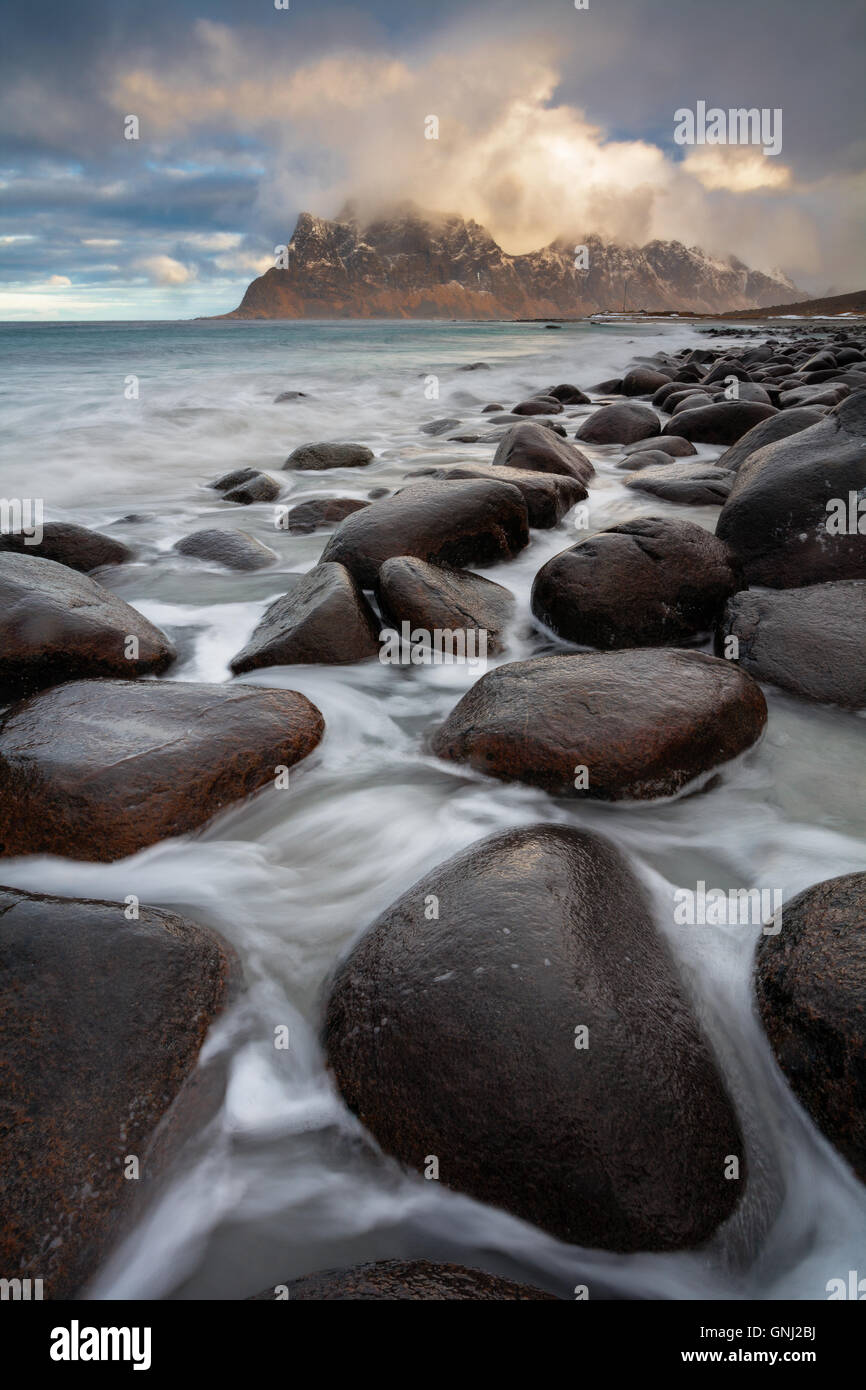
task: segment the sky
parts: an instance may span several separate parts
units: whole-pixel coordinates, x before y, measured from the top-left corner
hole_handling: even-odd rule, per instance
[[[768,272],[780,268],[809,294],[839,293],[866,287],[863,247],[866,215],[866,6],[859,0],[587,0],[581,9],[571,0],[377,0],[363,5],[314,0],[220,0],[67,0],[5,0],[0,49],[0,319],[171,319],[226,312],[237,306],[249,281],[274,263],[274,248],[288,242],[300,210],[332,218],[349,197],[373,214],[397,200],[477,219],[509,253],[537,249],[560,237],[599,235],[639,246],[654,238],[675,239]],[[709,108],[781,111],[781,151],[772,156],[751,145],[676,143],[676,112]],[[430,115],[438,120],[438,139],[426,139]]]

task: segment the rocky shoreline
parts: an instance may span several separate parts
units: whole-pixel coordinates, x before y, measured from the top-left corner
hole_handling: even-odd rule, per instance
[[[432,757],[490,782],[522,783],[563,801],[644,802],[713,792],[734,760],[748,758],[768,725],[764,686],[848,711],[866,708],[866,336],[858,327],[796,327],[765,337],[745,329],[737,349],[713,344],[632,361],[615,380],[548,385],[510,407],[491,401],[473,417],[420,424],[432,450],[464,441],[489,447],[488,461],[419,466],[384,497],[312,499],[284,509],[287,534],[327,533],[320,560],[271,606],[229,667],[240,679],[208,684],[173,679],[174,641],[111,591],[111,575],[133,557],[129,546],[65,522],[0,537],[0,591],[6,597],[0,677],[0,857],[47,853],[102,864],[203,827],[218,813],[291,775],[329,738],[324,716],[304,694],[241,679],[273,667],[381,660],[383,629],[409,628],[413,652],[448,632],[502,660],[483,671],[425,743]],[[611,1251],[699,1250],[735,1212],[749,1180],[749,1155],[733,1097],[609,816],[603,835],[539,824],[483,840],[408,889],[364,934],[337,969],[323,1004],[323,1045],[343,1098],[386,1154],[423,1173],[434,1158],[441,1181],[573,1243]],[[237,960],[216,933],[145,904],[51,897],[0,888],[0,1052],[8,1085],[0,1141],[4,1176],[0,1239],[6,1276],[44,1280],[46,1298],[80,1295],[185,1140],[200,1131],[219,1099],[219,1075],[197,1063],[207,1031],[241,990]],[[813,885],[791,905],[792,926],[762,940],[756,963],[756,1005],[781,1068],[815,1122],[862,1179],[866,1168],[865,873]],[[685,515],[643,517],[587,534],[538,567],[527,612],[508,589],[508,565],[544,530],[579,515],[603,462],[622,470],[628,489],[682,508],[718,507],[715,535]],[[545,1294],[471,1271],[417,1264],[309,1277],[305,1298],[539,1298]],[[177,544],[179,552],[231,570],[268,569],[275,552],[242,530],[194,532]],[[374,455],[363,443],[304,444],[285,459],[287,472],[364,471]],[[281,482],[266,471],[242,466],[210,483],[228,509],[280,501]],[[508,659],[516,630],[533,634],[534,655]],[[53,1034],[36,1053],[26,1041],[42,1034],[49,1006]],[[132,1157],[148,1183],[125,1182]],[[475,573],[496,563],[500,583]]]

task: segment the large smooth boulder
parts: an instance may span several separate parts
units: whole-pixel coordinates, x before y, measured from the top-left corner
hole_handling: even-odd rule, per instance
[[[774,1053],[794,1092],[820,1129],[850,1163],[860,1180],[866,1183],[866,873],[854,873],[810,886],[783,909],[781,932],[763,935],[757,953],[755,977],[758,1008]]]
[[[537,397],[527,399],[518,403],[511,408],[511,414],[522,416],[549,415],[561,413],[563,409],[562,403],[554,397]]]
[[[499,442],[491,465],[570,476],[586,483],[593,475],[595,470],[589,459],[579,450],[557,436],[554,432],[539,425],[530,423],[513,426],[505,433]]]
[[[244,647],[229,663],[235,675],[268,666],[312,663],[347,664],[377,656],[379,650],[378,631],[379,625],[356,580],[346,567],[338,563],[320,563],[302,576],[297,584],[268,608]]]
[[[229,487],[220,489],[224,500],[237,505],[250,505],[254,503],[272,501],[279,496],[281,490],[279,484],[268,475],[260,471],[240,470],[246,476],[240,481]],[[218,489],[218,484],[214,482],[213,487]]]
[[[852,580],[804,587],[796,590],[749,590],[736,594],[726,605],[716,647],[723,651],[726,638],[733,633],[739,642],[738,662],[757,680],[775,685],[805,698],[856,708],[866,707],[866,580]]]
[[[654,468],[667,467],[674,462],[673,456],[664,451],[647,447],[642,451],[632,454],[628,454],[615,466],[620,470],[639,471],[646,468]]]
[[[625,858],[611,843],[587,832],[566,827],[532,826],[488,838],[437,868],[400,898],[370,927],[338,970],[327,1004],[324,1037],[328,1060],[345,1100],[387,1153],[422,1172],[433,1156],[444,1184],[500,1207],[570,1243],[618,1251],[691,1249],[700,1246],[735,1209],[746,1181],[724,1177],[732,1155],[743,1163],[744,1147],[735,1113],[642,889]]]
[[[739,468],[732,490],[717,523],[717,535],[731,546],[741,558],[749,583],[776,588],[792,588],[851,578],[866,578],[866,534],[849,524],[850,496],[866,489],[866,391],[857,391],[814,425],[751,453]],[[840,508],[845,513],[844,529],[839,529],[834,520]]]
[[[365,590],[373,587],[381,564],[393,555],[411,555],[424,560],[464,568],[513,557],[529,542],[528,508],[519,490],[511,484],[491,481],[432,481],[417,482],[394,496],[380,500],[346,518],[326,546],[321,560],[345,563]]]
[[[116,539],[71,523],[48,522],[42,526],[41,538],[34,544],[35,537],[24,532],[9,532],[0,534],[0,551],[10,551],[55,561],[84,574],[103,566],[121,564],[131,558],[133,552],[128,546]]]
[[[251,571],[267,567],[278,558],[276,553],[250,533],[239,529],[213,529],[200,530],[189,534],[176,542],[173,549],[184,555],[207,561],[212,561],[234,570]]]
[[[732,488],[733,475],[709,462],[674,461],[666,465],[641,468],[625,480],[625,487],[647,493],[664,500],[685,505],[723,505]]]
[[[814,408],[804,407],[779,412],[755,425],[725,451],[716,462],[717,466],[736,472],[749,456],[766,445],[800,432],[823,418],[822,413]]]
[[[54,561],[11,553],[0,553],[0,687],[15,694],[29,691],[67,680],[99,676],[128,678],[163,672],[175,658],[175,649],[164,634],[129,605],[89,577]]]
[[[335,526],[349,515],[364,508],[369,502],[356,499],[336,497],[332,498],[310,499],[292,506],[288,514],[288,523],[287,528],[290,534],[310,534],[320,527]]]
[[[670,375],[645,366],[636,366],[627,371],[621,382],[621,393],[626,396],[650,395],[670,381]]]
[[[332,443],[322,442],[302,445],[293,450],[284,463],[284,469],[307,471],[318,471],[336,468],[367,466],[374,457],[373,451],[362,445],[351,443]]]
[[[166,838],[192,832],[221,810],[275,780],[278,767],[291,767],[315,749],[325,729],[321,713],[297,692],[238,685],[210,685],[182,682],[104,681],[71,681],[17,703],[0,720],[0,855],[51,854],[93,861],[114,861]]]
[[[659,649],[640,650],[543,656],[501,666],[481,677],[451,712],[432,740],[434,754],[501,779],[522,781],[561,796],[643,800],[672,795],[698,777],[740,755],[760,737],[768,716],[761,688],[731,662],[695,652]]]
[[[255,1296],[251,1301],[382,1301],[519,1301],[556,1300],[555,1296],[532,1286],[518,1283],[479,1270],[453,1264],[432,1263],[424,1260],[384,1260],[347,1269],[332,1269],[298,1278],[279,1289],[271,1288]]]
[[[676,414],[667,424],[663,433],[675,434],[692,442],[725,445],[733,444],[755,425],[777,413],[775,407],[758,402],[738,401],[730,400],[702,406]]]
[[[428,633],[436,631],[457,632],[485,632],[487,653],[500,651],[504,644],[504,634],[514,610],[514,597],[509,590],[483,577],[464,570],[452,570],[432,565],[413,557],[399,556],[386,560],[379,571],[376,592],[383,618],[397,629],[405,622]],[[473,652],[479,650],[475,641]]]
[[[459,464],[430,470],[430,476],[450,480],[480,479],[511,483],[518,488],[526,502],[530,528],[549,529],[556,525],[577,502],[587,498],[586,484],[576,477],[561,473],[553,473],[488,464]]]
[[[540,569],[533,584],[531,604],[534,615],[561,638],[578,644],[605,649],[686,644],[713,627],[727,598],[740,586],[739,571],[729,549],[703,528],[680,519],[643,518],[626,522],[589,536],[554,557]]]
[[[0,1202],[0,1258],[5,1277],[42,1279],[45,1299],[76,1298],[191,1134],[201,1130],[218,1102],[223,1080],[212,1064],[197,1065],[208,1029],[238,988],[240,971],[232,949],[213,932],[167,911],[140,905],[132,920],[125,904],[39,896],[0,887],[0,1070],[3,1076],[3,1103],[0,1109],[0,1165],[4,1174]]]
[[[642,439],[624,447],[623,451],[625,458],[637,453],[642,453],[648,450],[661,451],[674,458],[693,456],[697,453],[695,446],[689,441],[675,435],[659,435],[652,438],[652,442],[648,443]]]
[[[629,401],[600,407],[585,419],[577,431],[575,438],[586,443],[595,445],[616,444],[627,444],[661,434],[661,425],[658,415],[650,406]],[[672,429],[670,433],[680,433]]]

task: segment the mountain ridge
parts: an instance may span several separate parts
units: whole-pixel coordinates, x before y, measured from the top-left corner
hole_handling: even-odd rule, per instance
[[[758,308],[803,294],[787,276],[754,271],[733,257],[725,262],[678,242],[651,241],[641,248],[606,241],[594,234],[584,238],[589,268],[575,268],[575,243],[562,237],[539,250],[517,255],[506,253],[480,223],[454,215],[430,214],[405,204],[363,223],[351,203],[333,221],[301,212],[288,248],[288,269],[271,268],[251,283],[237,309],[221,318],[445,318],[502,319],[574,316],[622,309],[709,313]]]

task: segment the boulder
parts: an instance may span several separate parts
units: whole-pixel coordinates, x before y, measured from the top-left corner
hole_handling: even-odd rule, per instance
[[[511,413],[518,416],[547,415],[561,413],[563,408],[562,404],[556,398],[533,398],[525,400],[512,407]]]
[[[662,432],[658,415],[650,406],[629,401],[600,407],[583,421],[574,438],[586,443],[595,445],[614,444],[627,444],[655,436]]]
[[[208,485],[209,488],[222,492],[226,492],[263,476],[258,470],[249,467],[234,470],[223,475]]]
[[[813,885],[784,907],[781,931],[774,935],[762,935],[757,955],[755,977],[758,1008],[774,1053],[794,1092],[821,1131],[846,1159],[862,1182],[866,1182],[866,873],[854,873]]]
[[[268,608],[245,646],[230,662],[231,670],[237,675],[262,667],[311,663],[348,664],[377,656],[379,651],[379,624],[352,574],[341,563],[319,563],[305,574],[296,585]]]
[[[287,469],[307,471],[318,471],[337,468],[366,466],[374,457],[373,451],[362,445],[351,443],[332,443],[323,442],[304,444],[293,450],[284,463],[283,468]],[[460,420],[448,421],[447,429],[459,424]]]
[[[433,870],[371,925],[338,971],[327,1003],[324,1037],[328,1060],[345,1100],[386,1153],[421,1171],[434,1155],[444,1184],[505,1210],[569,1243],[623,1252],[693,1249],[702,1245],[737,1206],[745,1181],[724,1178],[730,1155],[744,1160],[744,1145],[734,1110],[643,891],[624,856],[609,842],[580,829],[539,825],[492,836]]]
[[[651,444],[647,444],[645,440],[639,440],[625,447],[623,451],[624,455],[628,456],[637,452],[643,452],[649,448],[662,451],[672,457],[684,457],[696,455],[697,451],[692,443],[675,435],[654,436]]]
[[[288,1301],[497,1301],[501,1300],[520,1301],[555,1300],[555,1296],[529,1285],[521,1284],[478,1270],[452,1264],[442,1264],[419,1260],[412,1261],[384,1260],[343,1270],[329,1270],[292,1280],[286,1286]],[[271,1288],[254,1297],[253,1301],[276,1301],[287,1296]]]
[[[556,436],[553,432],[535,424],[522,424],[510,428],[500,440],[491,465],[497,467],[503,466],[525,470],[567,475],[586,483],[594,473],[593,465],[581,451]]]
[[[398,630],[403,622],[429,633],[439,630],[451,632],[476,630],[486,633],[486,649],[488,653],[499,652],[505,644],[503,634],[513,614],[514,597],[509,590],[483,577],[464,570],[452,570],[432,565],[413,557],[400,556],[387,559],[379,570],[376,593],[384,620]],[[477,640],[473,641],[472,651],[477,652]]]
[[[632,454],[628,454],[615,466],[620,470],[640,471],[646,468],[654,468],[667,467],[673,463],[673,457],[666,452],[659,449],[647,448],[639,452]]]
[[[224,500],[239,505],[250,505],[257,502],[268,502],[277,498],[280,494],[281,489],[278,483],[265,473],[254,471],[252,476],[241,482],[222,490]]]
[[[764,446],[799,432],[823,418],[822,413],[811,406],[778,412],[752,427],[733,444],[715,461],[717,466],[735,473],[749,456]]]
[[[647,367],[640,366],[629,369],[622,379],[620,390],[623,395],[627,396],[650,395],[670,381],[669,375]]]
[[[107,680],[69,682],[12,705],[0,721],[0,855],[53,854],[105,863],[125,857],[163,839],[194,831],[219,811],[275,780],[278,767],[291,767],[312,752],[322,737],[324,722],[320,712],[299,693],[235,685]]]
[[[590,397],[573,384],[563,383],[550,388],[544,395],[557,399],[564,404],[590,404]]]
[[[425,423],[419,427],[421,432],[433,436],[438,436],[444,434],[460,426],[461,422],[459,418],[448,417]]]
[[[176,542],[173,548],[182,554],[204,560],[214,561],[231,569],[242,571],[256,570],[269,566],[278,558],[276,553],[250,533],[242,530],[205,529],[188,534]]]
[[[348,498],[333,497],[333,498],[312,499],[299,503],[291,508],[288,515],[288,530],[290,534],[309,534],[322,527],[336,525],[346,517],[368,505],[365,501]]]
[[[406,555],[459,568],[490,564],[496,560],[511,558],[529,542],[527,507],[519,490],[511,484],[488,481],[428,481],[415,483],[394,496],[376,502],[346,518],[326,546],[322,559],[346,564],[363,588],[372,588],[382,562],[394,555]]]
[[[708,462],[670,462],[665,466],[641,468],[625,481],[625,487],[646,492],[661,499],[685,505],[723,505],[731,490],[733,482],[733,474]]]
[[[189,1136],[203,1128],[219,1100],[222,1079],[211,1063],[202,1069],[198,1058],[210,1025],[229,1003],[239,984],[240,971],[232,949],[213,932],[165,910],[142,906],[130,921],[124,904],[40,896],[5,887],[0,890],[0,1065],[5,1083],[0,1129],[0,1162],[4,1177],[0,1199],[0,1257],[5,1276],[42,1280],[45,1299],[76,1299]],[[129,1158],[138,1159],[137,1180],[129,1180]]]
[[[176,657],[170,639],[128,604],[87,576],[54,561],[7,552],[0,554],[0,688],[11,694],[28,692],[66,680],[102,676],[134,677],[162,673]]]
[[[519,489],[527,506],[530,528],[551,529],[567,514],[576,503],[587,497],[587,487],[579,479],[563,473],[550,473],[490,464],[461,464],[430,470],[431,477],[449,480],[482,479],[511,483]]]
[[[851,580],[804,587],[794,590],[749,590],[737,594],[727,603],[717,642],[718,651],[723,651],[726,636],[735,635],[739,643],[738,663],[759,681],[776,685],[804,698],[856,708],[866,707],[866,580]]]
[[[726,445],[732,444],[759,422],[776,414],[775,407],[757,402],[731,400],[719,402],[679,413],[668,422],[663,432],[675,434],[693,442]]]
[[[54,561],[82,573],[87,573],[103,566],[121,564],[131,558],[133,552],[128,546],[115,539],[74,524],[57,522],[43,524],[41,539],[34,545],[35,536],[20,532],[8,532],[0,535],[0,551],[10,551]]]
[[[759,739],[768,715],[760,686],[730,662],[695,652],[649,649],[543,656],[503,665],[481,677],[454,708],[431,742],[434,754],[451,761],[467,763],[478,771],[505,780],[523,781],[560,796],[644,800],[674,795],[689,782],[738,756]],[[577,768],[586,768],[587,776],[577,776]]]
[[[738,589],[740,580],[730,550],[702,527],[677,519],[646,518],[629,521],[594,534],[550,559],[537,573],[532,590],[531,608],[536,617],[561,638],[577,644],[606,649],[686,644],[713,627],[727,599]]]
[[[741,464],[729,497],[718,520],[717,535],[733,548],[743,563],[749,583],[776,588],[791,588],[851,578],[866,578],[866,523],[856,515],[856,499],[866,486],[866,391],[855,392],[821,420],[789,437],[759,448]]]

